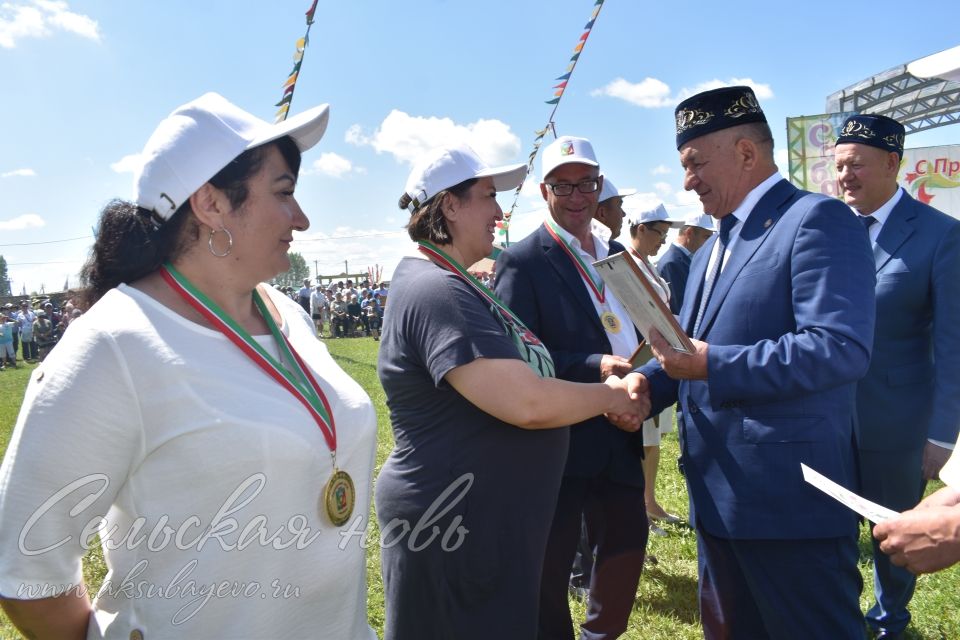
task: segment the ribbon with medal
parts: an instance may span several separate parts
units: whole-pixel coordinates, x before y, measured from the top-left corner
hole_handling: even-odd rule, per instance
[[[541,377],[555,377],[555,366],[549,352],[539,339],[495,294],[482,284],[451,257],[434,245],[426,241],[418,241],[418,250],[430,258],[438,265],[452,272],[474,289],[490,306],[491,313],[498,318],[512,339],[520,354],[530,367]]]
[[[272,356],[240,325],[169,263],[164,263],[159,272],[167,284],[266,373],[301,402],[316,422],[331,452],[333,473],[324,485],[321,497],[321,510],[335,527],[345,524],[353,512],[356,494],[354,484],[348,473],[337,468],[336,458],[337,436],[333,414],[325,395],[311,372],[287,338],[280,330],[256,288],[252,293],[254,302],[279,347],[281,358],[289,364],[289,368]]]
[[[560,245],[571,260],[582,278],[600,305],[606,306],[605,284],[601,278],[594,278],[584,262],[578,254],[561,235],[556,227],[556,223],[551,219],[547,219],[544,224],[546,230],[556,242]],[[601,323],[605,330],[613,334],[618,334],[622,328],[622,323],[616,314],[608,309],[599,315]]]

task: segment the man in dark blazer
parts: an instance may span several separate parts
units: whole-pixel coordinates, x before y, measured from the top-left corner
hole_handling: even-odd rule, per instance
[[[602,184],[594,219],[609,231],[609,240],[616,240],[621,233],[625,214],[623,207],[624,197],[635,194],[636,190],[619,190],[607,176],[603,176]],[[601,237],[605,234],[600,233]]]
[[[623,306],[604,286],[591,262],[624,249],[614,241],[608,245],[590,231],[603,179],[591,145],[584,138],[562,137],[544,149],[541,190],[550,214],[538,230],[501,253],[497,262],[496,293],[548,347],[555,362],[557,377],[577,382],[598,382],[613,374],[624,375],[633,368],[628,358],[638,345],[638,337]],[[587,615],[581,637],[594,639],[615,638],[626,630],[643,564],[648,532],[643,493],[642,445],[602,416],[571,426],[570,448],[545,555],[541,586],[539,639],[573,639],[567,592],[568,579],[581,530],[581,515],[585,516],[589,538],[597,553],[590,585]]]
[[[883,116],[862,114],[848,118],[839,134],[834,156],[841,195],[868,227],[875,258],[877,319],[870,369],[857,388],[858,433],[857,437],[862,495],[898,512],[913,508],[922,496],[927,479],[935,478],[950,454],[960,429],[960,221],[912,198],[897,183],[904,142],[904,127],[897,121]],[[882,638],[898,638],[911,619],[907,606],[914,591],[915,575],[892,564],[874,539],[874,603],[865,615],[868,625]]]
[[[707,214],[694,214],[687,217],[679,231],[675,240],[657,262],[656,267],[659,274],[668,284],[670,289],[670,309],[675,315],[679,314],[681,309],[692,256],[711,236],[714,232],[713,219]]]
[[[677,145],[685,172],[684,188],[697,192],[704,210],[720,221],[719,232],[693,258],[679,323],[693,339],[693,353],[674,351],[656,330],[649,337],[656,358],[640,369],[648,377],[654,412],[679,399],[683,414],[679,428],[682,459],[698,541],[699,601],[705,638],[749,639],[863,638],[865,630],[858,603],[862,582],[857,565],[857,515],[802,480],[801,462],[851,489],[857,487],[853,435],[855,384],[867,371],[873,339],[875,305],[873,260],[865,229],[839,200],[798,190],[779,175],[774,161],[772,136],[761,107],[750,87],[727,87],[694,95],[676,107]]]

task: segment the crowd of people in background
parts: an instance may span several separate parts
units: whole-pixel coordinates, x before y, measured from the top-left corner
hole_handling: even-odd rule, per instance
[[[69,298],[61,307],[55,307],[50,298],[37,301],[23,299],[18,306],[11,302],[5,303],[0,311],[0,371],[9,367],[18,368],[18,351],[20,361],[31,363],[42,361],[63,335],[72,320],[83,313]]]
[[[291,285],[283,288],[284,293],[299,304],[312,319],[316,328],[317,336],[321,338],[370,337],[379,340],[388,290],[388,284],[383,282],[373,283],[369,279],[359,280],[331,281],[327,286],[319,282],[312,286],[312,279],[304,279],[302,287],[296,291]]]

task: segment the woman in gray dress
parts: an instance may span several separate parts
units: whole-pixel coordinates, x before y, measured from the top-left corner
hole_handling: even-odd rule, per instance
[[[385,314],[378,369],[391,414],[395,447],[377,479],[376,500],[383,548],[382,565],[386,596],[385,639],[478,638],[532,638],[536,637],[540,575],[545,545],[567,452],[569,425],[605,412],[624,419],[625,428],[636,430],[649,407],[642,378],[633,374],[622,380],[611,376],[605,383],[581,384],[555,379],[552,359],[546,348],[496,296],[468,273],[468,267],[491,253],[496,223],[502,216],[496,192],[517,188],[525,177],[524,165],[490,168],[468,147],[454,146],[432,151],[413,170],[399,205],[412,213],[407,229],[416,249],[397,266],[391,285],[390,303]]]

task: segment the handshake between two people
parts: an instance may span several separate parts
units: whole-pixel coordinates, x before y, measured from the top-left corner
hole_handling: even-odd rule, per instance
[[[601,378],[605,384],[618,392],[615,410],[605,413],[605,417],[613,424],[620,429],[628,432],[634,432],[639,430],[650,411],[651,404],[648,381],[643,375],[632,371],[633,366],[628,359],[619,356],[604,355],[601,361]]]
[[[651,408],[649,384],[646,378],[641,374],[633,372],[634,366],[628,359],[618,356],[604,355],[601,361],[601,379],[614,388],[622,389],[630,405],[621,407],[618,411],[605,413],[608,420],[620,429],[633,432],[638,430],[649,413]],[[667,375],[672,378],[694,380],[707,378],[707,359],[708,343],[696,340],[691,340],[694,346],[694,353],[685,353],[674,350],[666,340],[656,329],[651,329],[649,342],[654,355]]]

